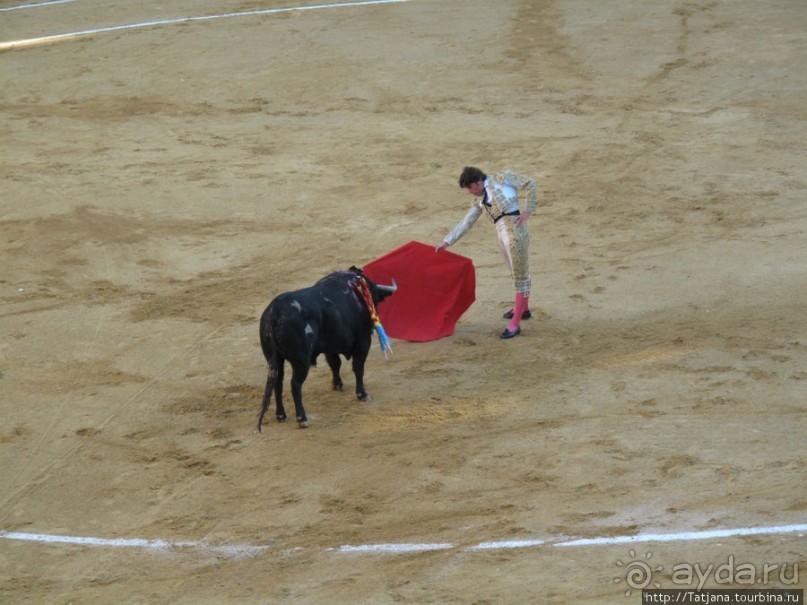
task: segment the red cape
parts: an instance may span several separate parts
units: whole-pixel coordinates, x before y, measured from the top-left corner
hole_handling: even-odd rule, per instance
[[[412,241],[365,265],[364,272],[374,282],[389,285],[394,278],[398,285],[397,292],[383,301],[378,307],[378,314],[388,336],[399,339],[420,342],[438,339],[453,334],[456,322],[475,300],[475,271],[471,259],[445,250],[435,252],[434,246]]]

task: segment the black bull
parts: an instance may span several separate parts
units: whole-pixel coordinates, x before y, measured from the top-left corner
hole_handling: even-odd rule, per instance
[[[260,336],[261,346],[269,367],[266,386],[258,423],[259,432],[274,390],[276,401],[276,418],[281,422],[287,419],[282,398],[285,360],[289,362],[292,369],[291,388],[298,424],[306,428],[308,423],[302,400],[301,389],[310,369],[320,354],[324,354],[332,373],[333,390],[343,390],[340,374],[341,363],[340,354],[352,360],[352,368],[355,375],[357,397],[363,401],[370,399],[364,387],[364,365],[369,352],[374,325],[367,307],[357,291],[358,280],[365,280],[375,306],[397,289],[394,280],[392,286],[377,285],[363,275],[360,269],[352,267],[349,271],[339,271],[323,277],[314,286],[278,295],[263,312],[260,323]]]

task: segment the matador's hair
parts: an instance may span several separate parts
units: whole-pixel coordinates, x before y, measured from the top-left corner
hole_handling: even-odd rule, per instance
[[[462,188],[466,188],[473,183],[486,180],[487,176],[483,171],[475,167],[466,166],[463,170],[459,178],[459,186]]]

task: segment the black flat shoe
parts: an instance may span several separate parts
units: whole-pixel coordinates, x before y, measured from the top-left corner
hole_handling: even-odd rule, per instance
[[[514,337],[520,334],[522,332],[521,331],[520,327],[519,327],[512,331],[505,329],[500,336],[501,339],[509,339]]]
[[[514,314],[514,310],[510,308],[510,310],[506,312],[503,314],[503,318],[508,319],[512,319]],[[522,318],[520,319],[530,319],[532,316],[531,311],[528,309],[522,313]]]

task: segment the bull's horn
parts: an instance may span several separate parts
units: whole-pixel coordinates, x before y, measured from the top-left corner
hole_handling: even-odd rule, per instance
[[[377,288],[380,290],[385,291],[390,293],[394,293],[397,289],[397,284],[394,278],[392,280],[392,285],[390,286],[377,284]]]

